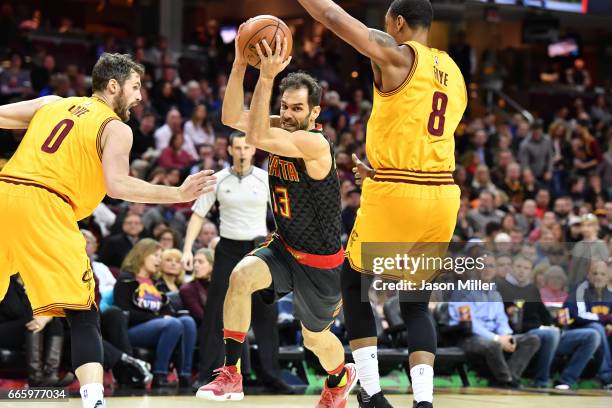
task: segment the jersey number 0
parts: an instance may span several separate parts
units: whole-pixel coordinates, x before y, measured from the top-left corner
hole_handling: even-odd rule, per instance
[[[41,148],[42,151],[48,153],[55,153],[58,149],[74,125],[74,121],[70,119],[63,119],[52,130],[47,138],[42,145]]]

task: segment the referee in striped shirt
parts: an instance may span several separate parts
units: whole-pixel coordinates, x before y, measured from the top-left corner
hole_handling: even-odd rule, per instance
[[[220,223],[220,240],[216,247],[213,268],[204,317],[199,329],[200,348],[199,359],[199,377],[194,387],[208,383],[211,379],[213,370],[223,365],[224,352],[223,332],[223,306],[229,283],[230,274],[239,261],[267,236],[266,217],[269,201],[268,178],[267,172],[252,165],[252,159],[256,150],[253,146],[246,144],[245,133],[235,132],[230,137],[229,153],[233,159],[233,167],[222,170],[216,174],[217,179],[216,190],[200,197],[193,206],[193,214],[189,222],[183,250],[183,262],[186,269],[191,270],[193,257],[192,252],[193,243],[201,229],[206,215],[215,202],[219,203]],[[278,359],[278,345],[277,312],[275,306],[264,303],[259,294],[255,293],[252,299],[252,325],[257,341],[262,370],[258,373],[268,391],[275,393],[293,393],[293,389],[281,380]]]

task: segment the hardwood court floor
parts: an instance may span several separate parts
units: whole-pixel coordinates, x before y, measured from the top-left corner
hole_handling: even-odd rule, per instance
[[[479,393],[472,394],[444,394],[435,396],[435,408],[492,408],[497,407],[506,408],[575,408],[579,407],[598,408],[612,408],[612,393],[599,396],[569,395],[528,395],[514,394],[483,395]],[[143,396],[141,397],[112,397],[106,399],[107,408],[200,408],[204,407],[235,408],[267,407],[280,408],[313,408],[318,400],[318,396],[247,396],[243,401],[218,403],[200,400],[190,396]],[[1,408],[81,408],[81,401],[77,398],[72,398],[67,402],[13,402],[5,400],[0,402]],[[412,408],[412,395],[390,395],[389,399],[395,408]],[[353,394],[349,400],[347,408],[357,408],[358,404]]]

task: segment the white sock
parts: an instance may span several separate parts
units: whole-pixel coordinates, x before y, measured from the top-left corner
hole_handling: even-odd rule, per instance
[[[103,384],[97,383],[89,383],[91,384],[86,384],[80,387],[80,393],[82,400],[82,404],[83,408],[105,408],[104,397],[104,388]],[[102,401],[102,405],[97,405],[98,401]]]
[[[366,391],[369,396],[372,396],[381,391],[379,377],[377,353],[377,346],[368,346],[356,350],[352,352],[353,358],[356,365],[358,377],[362,388]]]
[[[424,401],[432,403],[433,401],[433,367],[425,364],[418,364],[410,370],[414,399],[417,403]]]

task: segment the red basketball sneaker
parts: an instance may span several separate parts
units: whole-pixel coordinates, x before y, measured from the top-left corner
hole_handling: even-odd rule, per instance
[[[315,408],[344,408],[346,407],[349,394],[356,384],[357,380],[357,373],[355,365],[350,363],[345,365],[347,380],[347,384],[341,387],[328,388],[326,383],[320,399]]]
[[[196,394],[196,397],[215,401],[238,400],[242,400],[244,396],[242,384],[242,375],[238,373],[235,366],[227,367],[225,366],[215,370],[214,373],[218,373],[215,379],[209,383],[199,388]]]

